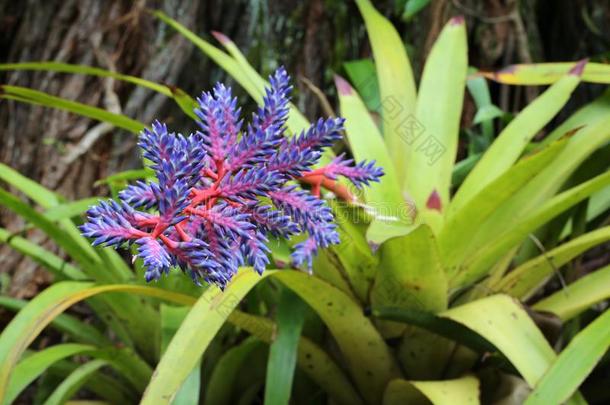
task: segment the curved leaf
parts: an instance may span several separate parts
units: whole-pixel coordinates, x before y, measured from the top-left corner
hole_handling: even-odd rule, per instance
[[[234,392],[233,388],[234,380],[237,376],[240,369],[244,364],[244,362],[253,350],[263,344],[255,338],[246,339],[246,340],[238,345],[231,348],[219,359],[209,379],[204,404],[209,405],[219,405],[230,404],[231,398]]]
[[[514,166],[484,187],[463,206],[457,208],[451,203],[445,224],[439,236],[439,245],[445,263],[450,274],[456,273],[456,267],[472,249],[473,236],[480,230],[480,224],[484,221],[509,198],[549,164],[565,147],[568,141],[560,141],[537,153],[521,160]]]
[[[177,307],[161,304],[160,317],[161,315],[161,352],[164,353],[169,343],[184,320],[190,309],[189,307]],[[199,403],[201,380],[201,361],[199,361],[186,379],[173,399],[172,405],[189,405],[195,403]],[[143,381],[144,385],[143,390],[147,384]]]
[[[610,310],[606,311],[575,336],[565,349],[561,353],[556,360],[538,383],[533,391],[525,402],[525,405],[544,405],[552,403],[562,403],[575,393],[579,386],[591,372],[610,346]]]
[[[406,161],[406,177],[405,188],[415,202],[418,212],[436,233],[441,228],[442,217],[439,213],[444,214],[449,201],[449,194],[453,169],[457,153],[460,123],[467,73],[467,42],[466,29],[463,17],[454,17],[444,27],[430,52],[423,71],[418,94],[415,116],[418,125],[422,127],[421,133],[415,137],[400,140],[408,145],[408,155],[399,157]],[[434,194],[441,200],[433,206],[429,201]],[[401,82],[394,82],[393,87],[402,87]]]
[[[610,183],[610,172],[607,172],[577,186],[567,190],[549,200],[534,210],[527,216],[511,226],[508,230],[494,241],[480,249],[465,261],[459,273],[450,281],[450,285],[456,287],[468,284],[484,275],[487,270],[506,253],[516,246],[531,233],[550,220]]]
[[[378,80],[383,121],[383,130],[384,138],[396,170],[398,179],[401,184],[407,174],[405,157],[409,150],[409,146],[404,139],[407,133],[410,129],[407,120],[411,119],[415,110],[416,96],[416,88],[410,63],[400,35],[389,21],[380,13],[376,10],[369,0],[355,0],[365,23],[373,52],[377,74],[377,77],[371,77],[366,79],[372,81]]]
[[[56,276],[62,278],[67,278],[75,280],[83,280],[87,277],[81,271],[64,260],[37,244],[33,243],[26,239],[9,232],[5,228],[0,228],[0,241],[7,244],[17,251],[29,257],[52,272]]]
[[[224,292],[212,287],[207,289],[194,305],[170,342],[155,371],[143,395],[141,404],[169,404],[184,381],[200,358],[215,335],[244,296],[263,278],[274,273],[267,270],[261,277],[250,269],[246,269],[237,274]]]
[[[326,324],[336,340],[343,354],[349,369],[363,396],[370,403],[379,403],[382,397],[385,386],[394,377],[399,376],[399,370],[387,346],[369,319],[364,316],[361,308],[343,292],[319,279],[297,271],[283,271],[274,273],[274,278],[278,279],[297,294],[313,308]]]
[[[380,264],[371,294],[371,304],[378,306],[395,306],[407,309],[413,308],[422,311],[439,312],[445,310],[448,304],[448,290],[447,281],[438,250],[436,240],[431,230],[426,224],[423,224],[407,235],[389,240],[382,247]]]
[[[479,380],[473,376],[466,376],[458,379],[438,381],[411,381],[396,379],[389,384],[384,397],[383,405],[396,405],[414,403],[418,402],[422,395],[426,398],[434,405],[452,405],[456,404],[465,405],[479,405]],[[418,390],[419,394],[413,391]]]
[[[351,383],[334,361],[328,354],[312,341],[302,336],[298,348],[298,365],[304,371],[323,389],[327,392],[332,399],[339,404],[346,405],[359,405],[363,403],[362,400],[355,391]],[[229,317],[229,322],[243,329],[254,336],[268,343],[271,342],[274,329],[274,324],[268,319],[252,315],[235,310]]]
[[[541,142],[537,144],[536,149],[539,149],[575,131],[579,128],[590,124],[606,116],[610,110],[610,89],[608,89],[599,97],[592,102],[587,104],[579,109],[549,133]]]
[[[575,62],[554,62],[550,63],[518,64],[508,66],[497,72],[480,72],[480,74],[490,79],[501,83],[515,85],[545,85],[552,84],[559,80],[574,67]],[[610,65],[599,63],[587,63],[582,74],[582,80],[586,82],[595,83],[610,83]]]
[[[44,405],[62,405],[76,393],[98,369],[109,364],[103,360],[93,360],[79,367],[66,378],[54,391],[51,395],[44,403]]]
[[[18,86],[6,85],[0,85],[0,98],[10,99],[23,102],[67,111],[102,122],[106,122],[123,129],[136,134],[143,130],[145,125],[124,115],[113,113],[100,108],[87,105],[77,102],[58,97],[39,91]]]
[[[563,108],[580,81],[580,77],[576,74],[568,74],[548,89],[520,112],[498,136],[484,154],[481,159],[468,176],[457,192],[452,202],[452,209],[459,209],[487,185],[504,173],[514,164],[535,135]]]
[[[84,352],[94,350],[95,346],[68,343],[55,345],[35,353],[26,358],[16,366],[11,377],[4,402],[4,404],[11,404],[24,389],[54,363],[62,359]]]
[[[517,301],[505,295],[495,295],[456,307],[444,312],[441,316],[449,318],[466,326],[492,343],[516,368],[531,387],[535,386],[556,358],[555,353],[543,335],[530,318],[527,313]]]
[[[610,225],[588,233],[570,241],[535,258],[524,263],[513,270],[498,283],[492,286],[492,290],[503,292],[509,295],[525,300],[529,299],[541,286],[545,284],[552,275],[554,271],[591,248],[610,240]]]
[[[573,283],[538,302],[533,307],[534,310],[551,312],[558,316],[561,320],[566,321],[571,319],[579,314],[591,306],[606,299],[610,298],[610,266],[606,266],[587,275]]]
[[[0,401],[5,397],[8,381],[15,365],[27,348],[46,326],[66,309],[77,302],[102,293],[113,292],[128,292],[156,297],[182,304],[188,304],[192,302],[192,298],[160,289],[134,285],[112,285],[96,286],[92,283],[67,281],[55,284],[43,291],[21,310],[5,328],[0,336]],[[139,379],[145,381],[146,377]]]
[[[62,314],[54,318],[51,325],[59,331],[68,335],[78,342],[94,345],[102,347],[111,345],[111,341],[92,325],[83,322],[77,318],[66,314]],[[0,306],[15,312],[19,311],[30,303],[27,301],[4,296],[0,296]]]
[[[367,233],[367,240],[379,245],[394,236],[403,235],[409,231],[413,222],[411,218],[413,213],[402,196],[401,189],[397,174],[383,139],[376,125],[359,96],[344,78],[336,76],[335,81],[339,97],[341,116],[346,119],[345,126],[348,143],[355,159],[359,160],[376,160],[377,164],[383,168],[384,174],[381,182],[372,184],[363,190],[367,205],[373,219]]]

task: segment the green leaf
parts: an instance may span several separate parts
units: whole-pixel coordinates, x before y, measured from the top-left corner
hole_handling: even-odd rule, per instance
[[[553,63],[517,64],[508,66],[497,72],[480,72],[480,74],[490,79],[500,83],[515,85],[547,85],[555,83],[572,70],[577,62],[560,62]],[[610,65],[599,63],[587,63],[582,74],[582,81],[592,83],[602,83],[606,84],[610,83]]]
[[[45,401],[44,405],[59,405],[63,404],[75,394],[87,381],[98,370],[109,363],[103,360],[93,360],[87,363],[86,363],[79,367],[64,380],[62,382],[54,391],[49,398]]]
[[[298,348],[298,365],[314,381],[336,402],[343,405],[358,405],[363,403],[362,400],[356,392],[348,378],[344,375],[343,371],[326,352],[310,340],[302,336]],[[252,315],[235,310],[229,317],[229,321],[235,325],[263,341],[270,344],[275,327],[273,323],[268,319]]]
[[[449,318],[466,326],[492,343],[516,368],[531,387],[536,385],[556,357],[555,353],[543,335],[530,318],[527,313],[517,301],[505,295],[494,295],[453,308],[440,315]]]
[[[409,309],[393,307],[375,307],[371,311],[372,315],[380,319],[395,321],[417,326],[438,335],[459,343],[479,353],[493,352],[498,350],[489,342],[461,324],[450,319],[444,318],[433,313],[411,308]]]
[[[463,263],[462,270],[449,283],[454,286],[463,286],[483,276],[487,270],[506,253],[523,241],[528,235],[550,220],[609,184],[610,180],[610,172],[607,172],[579,185],[561,193],[546,202],[515,224],[514,220],[510,222],[511,226],[499,237],[476,252]]]
[[[516,218],[522,217],[536,209],[558,192],[566,181],[590,155],[610,139],[610,116],[606,113],[603,118],[597,120],[581,129],[569,138],[567,146],[556,159],[552,162],[530,182],[515,194],[510,200],[505,203],[503,208],[498,210],[488,221],[481,225],[482,230],[481,237],[486,243],[491,242],[488,235],[492,234],[491,229],[509,229]],[[482,241],[478,238],[478,242]]]
[[[512,120],[506,128],[502,131],[483,155],[481,159],[465,180],[452,201],[452,207],[457,210],[463,206],[481,190],[508,170],[515,163],[531,140],[565,105],[569,99],[571,94],[580,82],[580,77],[573,73],[564,77],[532,102]]]
[[[405,4],[404,10],[402,16],[403,19],[408,20],[412,19],[412,18],[430,3],[430,0],[408,0]]]
[[[509,295],[525,300],[531,298],[553,275],[555,271],[568,262],[593,247],[610,240],[610,226],[607,226],[587,233],[541,255],[524,263],[513,270],[498,283],[492,286],[492,290],[503,292]]]
[[[21,201],[15,196],[0,188],[0,204],[27,220],[40,229],[59,245],[73,258],[83,265],[83,269],[91,276],[93,276],[90,271],[94,264],[90,256],[68,235],[58,226],[31,207]]]
[[[107,77],[144,87],[174,99],[178,105],[186,114],[192,118],[197,118],[192,109],[195,105],[195,101],[183,91],[177,87],[153,82],[137,77],[118,73],[91,66],[70,64],[55,62],[25,62],[27,63],[0,64],[0,71],[7,70],[49,71],[67,73],[91,75],[101,77]]]
[[[124,284],[96,286],[92,283],[67,281],[54,284],[35,297],[32,301],[21,310],[5,328],[0,336],[0,402],[4,399],[9,378],[15,365],[27,348],[47,325],[51,322],[66,309],[75,303],[102,293],[115,292],[127,292],[152,296],[172,301],[181,304],[188,304],[192,303],[192,298],[160,289],[142,286]],[[145,381],[146,377],[139,379]]]
[[[347,139],[354,157],[357,161],[366,160],[374,160],[384,169],[384,175],[381,181],[365,188],[364,192],[367,208],[373,219],[367,233],[367,240],[379,245],[391,237],[402,235],[408,232],[412,224],[412,213],[402,196],[398,177],[383,139],[362,101],[349,84],[343,79],[336,75],[335,80],[338,91],[341,115],[346,119],[345,124]]]
[[[346,361],[348,367],[364,398],[370,403],[377,403],[381,400],[384,388],[392,378],[399,376],[398,368],[387,346],[369,319],[364,316],[362,308],[344,293],[338,289],[318,279],[296,271],[279,271],[273,275],[298,295],[314,309],[326,324],[336,340]]]
[[[401,184],[407,174],[405,157],[410,149],[405,141],[405,120],[411,119],[415,110],[416,96],[416,88],[410,63],[400,35],[389,21],[380,13],[376,10],[369,0],[357,0],[356,3],[365,22],[374,57],[379,86],[383,124],[383,132],[385,141],[391,156]],[[369,80],[375,80],[374,76]],[[410,130],[407,126],[406,131]]]
[[[575,393],[579,386],[591,372],[610,346],[610,310],[606,311],[580,332],[574,338],[562,352],[544,375],[526,401],[524,405],[544,405],[552,403],[562,403]]]
[[[279,299],[276,319],[277,333],[274,340],[271,344],[267,366],[264,403],[268,405],[287,405],[291,396],[292,386],[297,358],[297,348],[303,326],[305,314],[307,307],[305,303],[290,290],[285,289]]]
[[[481,124],[487,121],[490,121],[496,118],[503,117],[504,113],[500,108],[492,104],[493,105],[487,105],[482,107],[478,109],[473,120],[473,124]]]
[[[439,244],[444,261],[450,274],[455,273],[457,265],[478,246],[473,246],[474,235],[480,232],[480,225],[505,202],[540,172],[548,166],[566,146],[566,140],[555,143],[537,154],[522,159],[515,165],[486,186],[481,189],[464,205],[458,208],[451,203],[448,211],[445,225],[439,235]]]
[[[162,304],[160,312],[161,318],[161,348],[163,354],[171,340],[189,312],[190,307],[173,307]],[[195,403],[199,403],[199,397],[201,381],[201,371],[200,362],[199,362],[190,373],[176,394],[172,401],[172,405],[187,405]]]
[[[27,62],[25,63],[16,63],[0,64],[0,71],[16,70],[41,71],[49,71],[65,73],[82,74],[103,77],[108,77],[134,84],[139,86],[148,88],[171,98],[172,94],[168,86],[149,81],[144,79],[133,76],[118,73],[95,67],[83,65],[78,65],[55,62]]]
[[[606,266],[587,275],[573,283],[536,303],[532,308],[538,311],[544,311],[551,312],[558,316],[562,321],[567,321],[578,315],[591,306],[606,299],[610,298],[610,266]]]
[[[415,118],[422,129],[417,136],[401,140],[404,145],[408,145],[408,152],[400,158],[406,161],[406,176],[405,189],[414,200],[419,213],[435,232],[439,230],[442,222],[438,212],[444,212],[448,204],[452,173],[457,152],[457,147],[467,71],[467,49],[466,28],[462,17],[454,17],[443,29],[431,50],[423,70],[415,114]],[[428,199],[436,192],[440,197],[441,205],[440,209],[427,206]],[[398,82],[394,82],[393,87],[403,87]]]
[[[537,148],[541,148],[570,133],[583,126],[590,125],[594,122],[605,117],[610,110],[610,88],[598,98],[582,107],[574,113],[566,120],[559,125],[540,142],[537,146]]]
[[[0,178],[23,193],[43,208],[48,209],[57,205],[64,201],[62,197],[16,171],[8,166],[0,163]],[[91,261],[100,261],[100,257],[85,238],[81,236],[77,227],[69,220],[60,220],[59,223],[67,235],[71,237],[84,253],[90,257]],[[123,263],[123,267],[127,266]]]
[[[92,197],[60,204],[50,208],[45,211],[45,215],[49,220],[53,221],[57,221],[61,219],[68,219],[77,216],[79,216],[92,206],[100,202],[101,198],[97,197]]]
[[[52,365],[58,361],[65,358],[88,351],[94,350],[95,346],[67,343],[69,344],[58,344],[33,354],[18,363],[14,370],[11,378],[9,384],[5,399],[3,404],[11,404],[24,389]]]
[[[263,278],[274,273],[270,271],[266,271],[261,278],[252,269],[245,269],[235,276],[224,292],[212,287],[206,290],[190,311],[169,344],[166,351],[159,362],[142,398],[141,404],[169,404],[174,396],[203,354],[216,333],[225,322],[230,314],[252,287]]]
[[[96,185],[107,184],[127,182],[127,181],[134,180],[145,179],[154,177],[154,171],[148,168],[141,169],[137,169],[120,172],[99,180],[94,184]]]
[[[76,341],[82,343],[94,345],[102,347],[111,345],[111,341],[103,335],[100,331],[90,324],[83,322],[77,318],[66,314],[62,314],[54,318],[51,325],[61,332],[66,334]],[[0,296],[0,306],[15,312],[19,311],[30,302],[5,296]]]
[[[389,385],[384,396],[383,405],[394,405],[414,403],[418,403],[422,394],[426,398],[434,405],[451,405],[455,404],[466,405],[479,405],[479,380],[473,376],[467,376],[457,379],[438,381],[409,381],[397,379],[392,381]],[[413,391],[415,390],[419,391],[420,395]]]
[[[367,110],[374,111],[380,113],[381,104],[375,64],[371,58],[363,59],[345,62],[343,66],[350,80],[354,85],[359,95],[366,106]]]
[[[255,338],[249,338],[238,345],[230,348],[219,360],[214,368],[207,387],[204,404],[209,405],[229,405],[233,396],[235,380],[248,357],[254,349],[259,347],[263,344]]]
[[[382,246],[382,251],[380,265],[371,295],[371,303],[376,306],[395,306],[407,309],[413,308],[422,311],[440,312],[446,309],[448,304],[448,295],[447,282],[437,247],[436,239],[428,226],[423,224],[407,235],[391,239]]]
[[[221,43],[237,63],[243,73],[257,89],[259,95],[251,94],[258,104],[262,105],[263,101],[262,97],[265,93],[265,87],[269,86],[268,82],[254,69],[233,41],[223,34],[216,32],[215,36]],[[286,125],[291,133],[295,135],[308,128],[310,124],[306,117],[291,103],[289,105],[289,112]],[[327,158],[333,153],[325,152]],[[206,54],[211,55],[202,48]],[[240,79],[233,77],[239,82]],[[211,48],[207,47],[205,49],[209,50]]]
[[[470,75],[467,79],[466,84],[469,92],[474,100],[478,110],[473,122],[481,124],[484,138],[489,143],[493,142],[494,132],[493,119],[499,117],[505,113],[492,103],[489,87],[487,81],[481,77],[473,77]],[[477,69],[469,68],[468,73],[470,74]]]
[[[113,113],[100,108],[95,107],[53,96],[43,92],[17,86],[5,85],[0,85],[0,98],[10,99],[23,102],[67,111],[102,122],[106,122],[133,133],[139,133],[145,126],[145,125],[124,115]]]
[[[53,273],[57,278],[67,278],[77,280],[83,280],[87,277],[81,271],[56,255],[36,244],[31,242],[26,239],[9,232],[5,228],[0,228],[0,241],[7,244],[17,251],[29,257]]]

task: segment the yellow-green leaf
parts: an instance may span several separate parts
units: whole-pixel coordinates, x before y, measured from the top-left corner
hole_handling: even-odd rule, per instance
[[[565,106],[571,94],[580,82],[580,77],[576,74],[568,74],[548,89],[519,113],[497,137],[462,184],[451,203],[451,210],[459,209],[487,185],[504,173],[515,163],[534,136]]]
[[[453,308],[441,314],[441,316],[447,317],[468,327],[492,343],[516,368],[531,387],[535,386],[555,359],[556,355],[542,333],[517,301],[505,295],[494,295]]]
[[[559,80],[574,67],[575,62],[556,62],[552,63],[520,64],[508,66],[497,72],[480,72],[480,74],[490,79],[501,83],[515,85],[548,85],[554,83]],[[588,63],[584,69],[582,76],[582,81],[593,83],[602,83],[606,84],[610,83],[610,65],[599,63]]]
[[[524,404],[531,405],[560,404],[569,399],[591,372],[610,346],[610,310],[606,311],[580,332],[574,338],[561,353],[539,382]]]
[[[422,132],[414,138],[400,139],[408,145],[408,153],[400,158],[407,160],[405,189],[414,200],[419,214],[423,216],[422,220],[430,224],[436,234],[442,223],[442,215],[446,210],[448,204],[452,173],[456,156],[461,114],[467,74],[467,43],[465,23],[463,17],[455,17],[447,23],[430,52],[424,68],[418,94],[415,118],[418,124],[422,126]],[[438,202],[432,203],[431,198],[441,198]],[[392,86],[401,87],[396,81]]]
[[[555,314],[564,321],[566,321],[576,316],[588,308],[597,303],[610,298],[610,265],[589,274],[573,283],[538,302],[533,306],[534,310],[551,312]]]
[[[523,300],[527,300],[541,288],[553,275],[555,271],[568,262],[593,247],[610,240],[610,225],[587,233],[522,264],[513,270],[498,283],[492,286],[493,290],[505,293]]]
[[[369,0],[355,0],[365,23],[373,52],[378,78],[372,77],[368,80],[378,80],[380,93],[384,138],[397,172],[398,178],[401,184],[407,174],[405,158],[408,152],[408,143],[404,141],[411,133],[416,100],[416,88],[410,63],[404,46],[401,37],[391,23],[380,13],[376,10]]]

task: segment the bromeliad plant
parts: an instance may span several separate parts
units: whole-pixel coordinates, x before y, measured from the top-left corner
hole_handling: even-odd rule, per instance
[[[582,80],[610,83],[608,66],[586,62],[513,67],[485,76],[509,84],[552,84],[494,137],[493,111],[482,75],[467,77],[466,29],[462,18],[450,19],[431,51],[417,88],[402,41],[390,23],[365,0],[357,0],[373,49],[376,71],[374,78],[336,79],[347,144],[356,161],[376,161],[384,170],[382,181],[363,189],[363,201],[356,202],[332,177],[345,174],[357,183],[378,178],[381,173],[368,164],[352,166],[320,149],[338,138],[343,122],[330,119],[312,127],[286,98],[284,72],[272,77],[271,91],[228,37],[215,33],[226,54],[160,12],[154,14],[189,39],[230,74],[262,107],[240,138],[233,100],[222,88],[196,102],[179,90],[94,68],[53,63],[5,65],[3,69],[41,69],[115,77],[169,95],[189,115],[202,123],[202,132],[191,137],[169,134],[161,123],[139,138],[156,180],[128,186],[116,202],[102,203],[91,211],[83,232],[106,245],[134,241],[144,262],[136,261],[136,278],[113,249],[92,249],[70,218],[89,207],[91,200],[69,203],[3,165],[0,176],[46,210],[40,213],[6,191],[0,191],[0,202],[43,230],[74,259],[69,264],[26,240],[2,230],[1,238],[64,278],[28,303],[2,297],[2,306],[21,310],[0,336],[0,397],[9,402],[50,366],[44,387],[52,386],[51,404],[70,398],[82,385],[112,403],[195,403],[204,392],[203,403],[250,403],[264,387],[265,404],[293,403],[314,403],[307,394],[322,388],[325,398],[341,404],[401,404],[406,403],[471,404],[492,402],[500,382],[507,375],[529,389],[527,404],[585,403],[578,388],[610,346],[610,312],[590,309],[610,296],[610,267],[600,269],[549,295],[544,288],[552,275],[591,247],[610,240],[610,228],[597,225],[608,211],[610,174],[590,156],[607,156],[610,133],[610,105],[607,95],[579,110],[538,143],[533,138],[553,119]],[[274,231],[252,212],[268,205],[283,220],[314,236],[295,246],[295,262],[308,262],[315,245],[328,246],[313,260],[312,275],[297,270],[268,270],[259,275],[251,268],[235,269],[242,261],[262,271],[266,262],[286,262],[285,245],[273,239],[271,256],[263,255],[264,233]],[[67,109],[137,133],[145,126],[126,117],[15,86],[2,86],[0,97]],[[465,88],[469,89],[480,110],[480,131],[493,143],[455,164]],[[521,302],[527,302],[534,311],[550,313],[568,326],[562,338],[551,346]],[[51,322],[77,343],[58,344],[20,358],[43,328]],[[156,278],[176,263],[196,277],[227,288],[195,289],[180,276],[160,278],[156,287],[143,285],[141,276]],[[60,312],[84,298],[105,325],[92,326]],[[378,106],[358,96],[364,82],[378,84]],[[113,187],[128,180],[150,177],[150,170],[122,173],[110,179]],[[322,208],[324,220],[309,222],[312,211],[296,208],[295,199]],[[320,200],[322,185],[351,204]],[[241,153],[260,153],[247,166],[233,163]],[[296,164],[294,172],[268,170],[278,161]],[[299,145],[314,138],[315,142],[315,158]],[[283,129],[269,122],[286,119],[286,139],[279,136]],[[382,113],[380,126],[372,119],[367,106]],[[326,244],[315,238],[320,226],[328,231]],[[310,194],[295,183],[285,188],[287,180],[310,185]],[[589,200],[586,215],[572,210]],[[78,354],[92,360],[81,364],[71,358]],[[324,326],[331,334],[330,342],[319,332]],[[160,305],[153,299],[162,299],[176,306]],[[330,221],[330,209],[338,222],[336,228]],[[272,343],[268,353],[260,342]]]

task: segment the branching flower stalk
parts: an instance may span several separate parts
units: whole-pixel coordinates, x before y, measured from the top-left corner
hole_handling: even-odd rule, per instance
[[[266,91],[263,105],[254,113],[250,124],[243,130],[239,110],[230,89],[218,83],[212,93],[203,93],[198,100],[199,107],[195,110],[200,130],[189,136],[169,132],[166,125],[158,122],[143,131],[138,144],[156,175],[156,182],[137,182],[119,193],[119,201],[102,202],[88,210],[88,220],[81,228],[84,235],[94,239],[93,245],[118,246],[135,243],[146,268],[146,281],[156,280],[175,266],[190,274],[195,283],[206,282],[224,288],[241,265],[249,265],[261,274],[269,262],[268,235],[287,238],[297,234],[306,234],[306,239],[293,247],[292,260],[297,267],[306,264],[310,269],[317,250],[340,242],[331,210],[320,196],[320,187],[327,187],[343,198],[351,198],[350,193],[335,182],[339,176],[347,177],[357,188],[378,180],[384,172],[372,162],[356,163],[340,155],[324,167],[313,169],[325,149],[341,138],[344,120],[340,118],[320,119],[307,130],[292,138],[285,137],[291,88],[286,71],[281,67],[270,78],[270,86]],[[311,185],[310,191],[300,187],[299,181]]]

